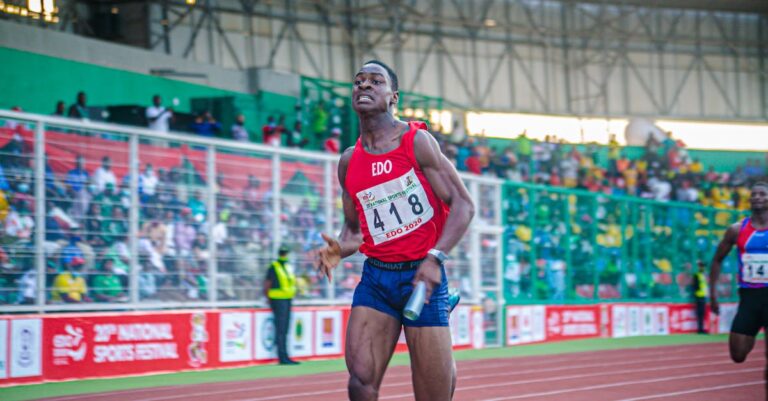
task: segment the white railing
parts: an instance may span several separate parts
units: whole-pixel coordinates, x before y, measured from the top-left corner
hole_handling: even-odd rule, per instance
[[[0,110],[0,144],[21,136],[25,146],[20,153],[0,152],[10,189],[5,192],[15,211],[21,177],[31,175],[33,186],[35,236],[28,239],[11,237],[3,226],[1,246],[10,252],[12,268],[6,269],[6,284],[0,312],[30,312],[248,306],[264,305],[261,286],[265,270],[281,243],[291,246],[293,259],[306,290],[296,300],[299,305],[347,305],[361,270],[362,255],[355,255],[339,268],[330,282],[320,278],[312,268],[312,246],[319,232],[336,233],[342,221],[335,155],[175,133],[159,133],[147,129]],[[462,289],[464,302],[479,303],[490,292],[502,300],[501,207],[501,180],[462,174],[479,212],[467,234],[446,267],[450,283]],[[127,271],[118,275],[128,289],[120,302],[61,302],[52,300],[57,274],[54,269],[64,270],[65,259],[73,264],[67,245],[85,249],[86,270],[82,272],[88,282],[100,274],[98,261],[120,260],[112,251],[127,248]],[[127,194],[115,203],[106,193],[67,185],[67,169],[74,165],[76,155],[84,156],[91,179],[103,156],[109,156]],[[168,231],[191,226],[207,240],[206,246],[195,246],[193,256],[181,249],[167,250],[177,239],[147,246],[147,223],[156,221]],[[154,196],[142,193],[141,165],[151,161],[168,167],[168,179],[160,183]],[[114,209],[127,202],[127,214],[123,220],[75,209],[83,203]],[[248,182],[249,174],[269,187],[252,191],[260,196],[257,209],[246,198],[252,194],[239,185]],[[494,265],[495,277],[481,277],[480,252],[496,253]],[[187,205],[202,207],[203,220],[179,224],[180,217],[195,213]],[[34,302],[22,296],[24,290],[30,291],[29,277],[33,271],[36,279]],[[62,218],[71,224],[66,230],[50,229]],[[194,198],[194,192],[204,195],[194,203],[179,197],[184,193]],[[113,232],[115,227],[127,223],[127,232]],[[188,179],[174,182],[174,172],[179,172]],[[163,263],[152,262],[153,251],[160,255]],[[24,162],[32,159],[34,169],[25,170]],[[95,219],[103,223],[97,231],[92,231]],[[148,292],[148,279],[158,290]],[[480,237],[497,239],[484,244]],[[168,218],[156,216],[162,210]],[[31,252],[32,262],[23,255]],[[228,236],[222,240],[221,227]],[[164,265],[165,271],[152,270]],[[79,243],[71,239],[81,235]]]

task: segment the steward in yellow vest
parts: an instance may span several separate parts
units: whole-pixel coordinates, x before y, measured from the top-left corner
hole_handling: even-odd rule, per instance
[[[693,276],[693,281],[692,285],[693,289],[693,296],[695,305],[697,321],[698,334],[707,334],[707,330],[705,328],[705,320],[708,289],[708,281],[705,273],[706,269],[705,265],[703,261],[698,261],[698,271]]]
[[[287,365],[294,365],[299,363],[289,359],[287,351],[287,336],[289,328],[292,300],[296,293],[296,278],[292,267],[288,262],[289,249],[285,246],[281,246],[278,253],[278,258],[268,267],[266,277],[264,281],[264,295],[267,297],[274,316],[275,332],[275,343],[280,364]]]

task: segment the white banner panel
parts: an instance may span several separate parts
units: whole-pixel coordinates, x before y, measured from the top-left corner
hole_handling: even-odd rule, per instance
[[[720,313],[718,317],[718,322],[717,333],[729,333],[731,329],[732,323],[735,317],[737,310],[737,304],[720,304]]]
[[[628,308],[628,336],[636,336],[640,335],[642,331],[641,324],[641,315],[640,308],[636,306],[632,306]]]
[[[253,314],[249,312],[236,312],[234,313],[222,313],[220,316],[220,361],[225,362],[248,361],[253,359],[253,344],[254,340],[253,331]]]
[[[666,306],[657,306],[654,308],[655,316],[655,320],[656,324],[655,326],[657,335],[668,335],[670,331],[669,324],[669,308]]]
[[[337,355],[342,353],[342,312],[339,310],[320,310],[315,313],[316,334],[315,337],[315,355]]]
[[[42,374],[41,364],[42,358],[42,323],[41,319],[18,319],[11,322],[10,376],[14,378],[38,376]]]
[[[254,359],[258,360],[269,359],[273,359],[277,358],[277,353],[275,339],[275,327],[273,315],[270,311],[260,311],[255,313],[254,342]]]
[[[450,321],[453,344],[458,346],[471,345],[471,333],[470,329],[471,321],[471,308],[468,306],[458,306],[451,314]]]
[[[620,338],[628,336],[628,329],[627,325],[628,321],[627,309],[626,306],[620,305],[612,305],[612,336],[615,338]]]
[[[537,342],[546,340],[545,320],[546,313],[545,310],[545,306],[535,306],[531,307],[532,311],[532,341]]]
[[[288,340],[288,351],[289,357],[307,357],[313,355],[313,335],[314,331],[313,326],[313,312],[309,311],[294,312],[291,315],[291,319],[289,327]]]
[[[472,310],[472,347],[476,349],[480,349],[484,348],[485,336],[484,323],[483,310]]]
[[[642,335],[654,335],[656,332],[656,327],[654,316],[654,307],[650,306],[644,306],[641,308],[642,324]]]
[[[0,320],[0,378],[8,378],[8,357],[7,353],[8,337],[8,320]]]

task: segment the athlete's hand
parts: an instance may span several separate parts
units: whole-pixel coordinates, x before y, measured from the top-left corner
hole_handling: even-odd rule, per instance
[[[332,271],[339,263],[341,259],[341,247],[339,242],[335,239],[322,232],[322,237],[328,245],[318,250],[317,265],[318,270],[330,280],[332,276]]]
[[[413,285],[416,286],[419,281],[424,281],[426,289],[425,304],[428,304],[433,290],[441,285],[442,281],[442,273],[440,264],[432,257],[429,256],[423,260],[418,268],[413,280]]]
[[[710,304],[711,310],[714,314],[719,315],[720,311],[719,302],[716,297],[712,297],[710,300]]]

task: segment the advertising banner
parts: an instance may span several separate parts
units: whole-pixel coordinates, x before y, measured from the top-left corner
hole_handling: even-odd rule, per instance
[[[256,311],[255,316],[254,345],[254,359],[258,360],[273,359],[277,358],[277,353],[275,341],[275,328],[273,315],[271,311]]]
[[[484,348],[485,338],[484,322],[484,318],[482,308],[478,307],[474,307],[472,311],[472,348],[479,349]]]
[[[654,317],[656,325],[654,334],[659,335],[668,335],[670,331],[669,324],[669,310],[668,306],[655,306],[654,309]]]
[[[588,305],[584,306],[575,305],[571,306],[546,306],[546,339],[549,341],[596,337],[600,335],[600,316],[599,305]]]
[[[720,304],[720,314],[716,315],[717,319],[717,324],[716,328],[718,333],[729,333],[731,329],[732,324],[736,314],[738,305],[734,303],[730,303],[726,304]],[[709,327],[712,328],[712,325]]]
[[[42,376],[42,349],[41,345],[43,332],[41,319],[13,319],[10,325],[10,348],[9,352],[10,364],[10,378],[21,378]]]
[[[338,310],[319,310],[315,312],[315,354],[320,356],[339,355],[343,353],[342,335],[342,311]]]
[[[452,342],[454,346],[464,346],[471,345],[471,308],[468,306],[458,306],[451,314],[450,319],[450,323],[452,338]]]
[[[655,310],[654,306],[641,306],[642,326],[642,335],[654,335],[656,332]]]
[[[249,312],[237,312],[233,313],[221,313],[219,321],[219,361],[226,362],[251,361],[253,357],[253,313]]]
[[[628,336],[628,313],[626,305],[612,305],[611,311],[612,317],[612,336],[615,338],[620,338]]]
[[[8,357],[7,353],[8,337],[8,320],[0,320],[0,379],[6,379],[8,376]]]
[[[642,331],[641,312],[639,306],[634,305],[628,307],[628,336],[637,336],[641,335]]]
[[[669,320],[670,334],[693,333],[697,332],[697,320],[694,306],[689,304],[670,304],[669,309]],[[709,324],[705,319],[705,327]]]
[[[206,313],[202,312],[179,313],[99,315],[72,317],[57,317],[45,319],[44,361],[46,378],[57,379],[84,377],[98,377],[168,370],[180,370],[204,367],[209,367],[209,350],[217,344],[210,342],[209,333],[218,333],[218,326]],[[217,314],[211,313],[211,317],[218,318]]]
[[[294,311],[291,315],[291,321],[289,326],[288,341],[288,352],[291,357],[306,357],[313,356],[313,333],[314,335],[313,325],[314,321],[313,316],[313,312],[309,311]]]

